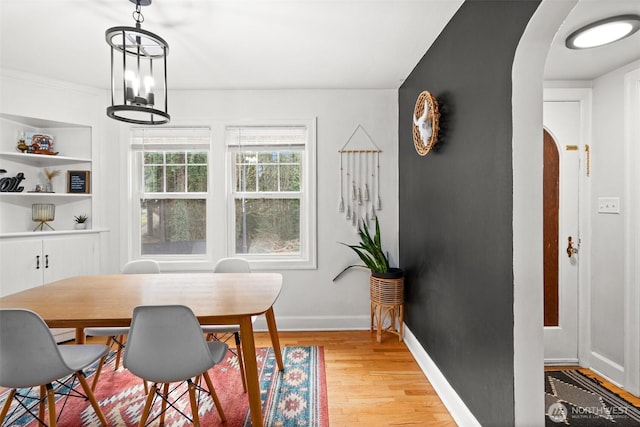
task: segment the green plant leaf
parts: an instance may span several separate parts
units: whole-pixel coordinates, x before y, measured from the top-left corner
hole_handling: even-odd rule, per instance
[[[379,220],[376,217],[375,234],[372,236],[365,219],[362,220],[358,227],[358,235],[360,238],[360,243],[352,245],[341,243],[354,251],[365,265],[368,268],[373,272],[380,273],[384,273],[389,271],[388,253],[384,252],[381,245]],[[344,271],[354,266],[348,266]],[[341,272],[336,278],[340,276]]]

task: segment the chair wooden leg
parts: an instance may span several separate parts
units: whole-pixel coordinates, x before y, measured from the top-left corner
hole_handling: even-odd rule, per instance
[[[147,397],[143,411],[140,418],[139,427],[144,427],[149,416],[151,405],[153,401],[157,389],[157,385],[155,382],[151,387],[150,391],[147,395]]]
[[[107,426],[108,424],[106,419],[86,379],[85,375],[83,371],[77,371],[75,374],[79,381],[93,408],[95,412],[103,426]]]
[[[226,417],[223,411],[222,406],[219,400],[211,379],[207,371],[204,371],[203,375],[211,396],[217,409],[220,416],[222,422],[225,423],[226,421]]]
[[[119,335],[117,339],[118,347],[116,358],[115,366],[114,370],[118,370],[120,362],[122,354],[122,344],[124,341],[124,335]]]
[[[106,358],[106,356],[102,357],[100,360],[97,368],[96,369],[92,383],[91,388],[92,391],[96,391],[95,390],[97,386],[98,380]]]
[[[0,425],[2,425],[9,410],[11,405],[11,403],[16,393],[16,389],[11,389],[8,395],[0,413]]]
[[[97,386],[98,380],[105,362],[108,355],[108,354],[100,358],[99,364],[95,372],[91,388],[92,392],[94,392]],[[106,343],[106,344],[111,350],[111,346],[113,342],[113,341],[112,337],[108,337]]]
[[[167,401],[169,393],[169,383],[164,383],[163,388],[163,398],[161,404],[160,425],[163,426],[164,424],[165,417],[165,413],[167,408]]]
[[[200,425],[199,417],[198,412],[198,404],[196,400],[196,386],[189,378],[188,383],[188,390],[190,399],[192,414],[192,419],[194,427],[199,427]]]
[[[247,389],[246,384],[246,380],[243,359],[240,337],[238,332],[234,333],[236,344],[236,348],[239,367],[240,372],[242,381],[243,390],[246,394]]]
[[[54,389],[50,383],[46,385],[49,419],[49,427],[56,427],[56,413],[55,400],[55,396]]]
[[[39,406],[39,412],[38,416],[40,420],[44,420],[46,405],[45,403],[47,395],[46,386],[44,385],[40,385],[39,390],[39,399],[40,397]],[[1,426],[1,421],[0,424]]]

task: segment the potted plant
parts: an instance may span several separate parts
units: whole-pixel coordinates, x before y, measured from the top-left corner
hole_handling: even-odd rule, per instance
[[[82,214],[80,215],[74,216],[74,228],[77,229],[85,229],[87,224],[86,221],[88,220],[88,216],[86,214]]]
[[[365,265],[349,265],[332,280],[335,281],[347,270],[354,267],[361,267],[368,268],[373,276],[384,278],[394,278],[403,277],[402,269],[390,267],[387,254],[382,248],[380,233],[380,228],[377,216],[375,222],[375,233],[372,237],[365,220],[361,222],[364,225],[358,227],[358,234],[360,238],[360,242],[356,245],[342,244],[354,250]]]
[[[353,267],[366,267],[371,271],[370,282],[371,317],[371,332],[375,328],[377,332],[377,341],[381,343],[381,332],[385,331],[397,334],[401,342],[403,338],[403,317],[404,281],[403,270],[389,266],[388,255],[382,248],[379,222],[376,216],[375,225],[375,232],[372,237],[365,220],[361,221],[362,227],[358,226],[358,234],[361,240],[357,245],[342,244],[354,250],[365,265],[351,265],[347,267],[335,277],[334,281],[347,270]],[[388,326],[384,325],[388,318]]]

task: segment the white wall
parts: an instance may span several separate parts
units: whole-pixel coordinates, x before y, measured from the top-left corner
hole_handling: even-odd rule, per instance
[[[340,174],[340,157],[338,152],[360,123],[383,153],[380,157],[380,182],[383,209],[379,213],[383,234],[382,239],[393,261],[397,260],[398,243],[397,180],[397,90],[233,90],[229,91],[170,91],[169,110],[172,117],[171,125],[210,125],[217,129],[220,121],[232,121],[317,118],[317,240],[318,266],[317,270],[296,270],[284,271],[284,288],[275,307],[279,329],[338,329],[369,328],[369,299],[368,272],[354,270],[344,275],[336,282],[331,281],[345,266],[356,263],[357,259],[354,253],[336,242],[357,242],[355,231],[338,211]],[[107,161],[110,176],[120,176],[119,185],[108,186],[106,206],[108,223],[111,232],[109,271],[117,271],[128,257],[126,218],[128,213],[123,201],[127,192],[124,163],[126,159],[127,139],[126,125],[118,125],[109,124],[110,141]],[[213,135],[213,144],[222,144],[221,135]],[[216,223],[223,224],[224,218],[213,218]],[[214,159],[215,164],[225,164]]]
[[[359,124],[363,127],[382,151],[380,158],[381,195],[383,208],[378,214],[382,227],[382,239],[390,254],[392,263],[398,260],[398,237],[397,90],[321,90],[239,91],[171,91],[169,99],[173,125],[207,125],[224,120],[229,120],[317,118],[317,240],[318,268],[314,270],[283,271],[284,288],[275,308],[280,329],[348,329],[369,327],[369,300],[368,271],[353,270],[334,283],[332,278],[346,266],[357,262],[356,254],[336,242],[357,242],[355,231],[338,211],[340,178],[339,171],[340,157],[338,153]],[[93,228],[105,228],[109,232],[102,233],[101,270],[106,273],[118,272],[128,257],[126,241],[128,230],[125,222],[127,207],[122,201],[126,201],[127,185],[126,181],[127,125],[107,118],[105,111],[109,99],[106,92],[3,70],[0,74],[1,99],[0,110],[5,113],[93,125],[95,161],[92,181],[95,204],[93,215]]]
[[[604,75],[592,81],[593,99],[592,160],[591,164],[592,180],[592,257],[591,261],[592,277],[591,313],[592,347],[591,363],[593,368],[620,384],[624,383],[624,323],[625,307],[624,294],[625,226],[626,205],[628,201],[624,199],[625,183],[625,171],[624,74],[640,67],[640,60],[633,63]],[[597,214],[598,197],[621,197],[621,213],[617,215]]]

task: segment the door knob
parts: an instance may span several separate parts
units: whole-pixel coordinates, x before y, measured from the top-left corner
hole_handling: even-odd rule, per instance
[[[574,254],[578,253],[578,249],[573,246],[573,242],[574,243],[571,236],[569,236],[568,239],[568,245],[566,251],[569,258]]]

